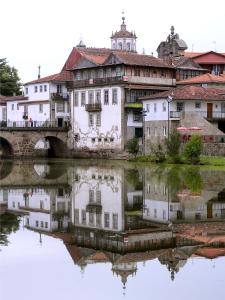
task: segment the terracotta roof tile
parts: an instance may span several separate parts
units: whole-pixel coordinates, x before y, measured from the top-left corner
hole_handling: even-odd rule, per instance
[[[28,97],[22,96],[8,96],[10,97],[5,97],[5,99],[3,100],[8,101],[17,101],[24,100],[28,100]]]
[[[180,84],[187,84],[204,83],[213,83],[211,82],[220,83],[225,83],[225,74],[218,75],[210,74],[212,73],[208,73],[204,74],[190,78],[186,80],[184,80],[177,82],[178,86]]]
[[[211,100],[209,101],[216,100],[220,100],[224,101],[225,99],[225,91],[221,89],[215,88],[206,88],[198,86],[186,85],[188,86],[179,87],[171,89],[168,91],[163,92],[148,96],[140,98],[142,100],[154,99],[167,98],[168,96],[172,96],[174,100]]]
[[[137,53],[122,51],[124,52],[118,52],[112,51],[121,62],[128,65],[147,66],[159,67],[170,68],[174,68],[166,62],[161,59],[150,55],[138,54]]]
[[[72,81],[73,79],[73,74],[69,71],[62,71],[59,73],[48,76],[35,80],[25,83],[24,85],[39,83],[42,83],[56,81]]]

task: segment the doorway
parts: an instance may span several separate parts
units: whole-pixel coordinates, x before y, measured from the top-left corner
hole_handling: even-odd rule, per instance
[[[213,104],[211,103],[207,103],[207,117],[208,119],[212,119],[213,113]]]
[[[63,118],[59,118],[58,117],[57,122],[58,127],[63,127]]]

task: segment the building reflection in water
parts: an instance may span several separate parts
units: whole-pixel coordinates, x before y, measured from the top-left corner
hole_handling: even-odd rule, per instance
[[[0,209],[1,217],[6,214],[23,217],[25,227],[41,234],[47,234],[61,239],[74,262],[84,272],[86,266],[95,263],[112,263],[112,273],[121,278],[124,290],[129,277],[135,276],[138,269],[138,263],[156,259],[169,270],[173,281],[177,272],[182,268],[190,257],[199,257],[214,258],[225,254],[225,225],[224,221],[225,213],[225,172],[211,171],[193,167],[167,168],[157,167],[133,169],[131,165],[125,167],[119,166],[97,166],[92,163],[80,165],[66,166],[57,168],[57,164],[38,163],[34,165],[30,164],[27,168],[19,164],[12,168],[12,172],[0,180]],[[11,229],[6,232],[10,235]]]

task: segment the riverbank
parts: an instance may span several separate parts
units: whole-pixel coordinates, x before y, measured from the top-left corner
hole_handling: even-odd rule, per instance
[[[144,162],[155,163],[178,164],[182,164],[191,165],[191,164],[188,160],[183,157],[180,157],[179,160],[175,161],[170,158],[165,158],[165,160],[159,161],[161,160],[157,160],[155,156],[149,156],[151,155],[147,156],[137,156],[139,157],[129,159],[129,161],[134,162]],[[215,156],[200,156],[200,161],[196,164],[200,165],[219,166],[225,166],[225,157]]]

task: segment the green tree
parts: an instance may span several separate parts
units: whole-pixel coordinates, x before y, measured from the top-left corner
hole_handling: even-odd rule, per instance
[[[6,60],[6,58],[0,58],[0,95],[6,96],[21,95],[21,86],[20,79],[18,75],[18,70],[13,67],[9,66],[9,65]]]
[[[136,156],[139,150],[139,143],[138,138],[135,137],[127,141],[126,148],[128,152],[135,155]]]
[[[165,142],[166,144],[167,151],[167,155],[171,158],[173,162],[179,162],[180,158],[179,157],[180,148],[181,144],[181,141],[179,133],[178,134],[177,130],[173,130],[170,134],[169,138],[167,138]]]
[[[184,151],[184,155],[186,159],[192,163],[198,163],[200,160],[200,156],[202,149],[202,140],[201,136],[197,135],[192,135],[192,136],[189,141],[185,144]]]

